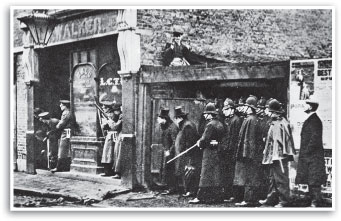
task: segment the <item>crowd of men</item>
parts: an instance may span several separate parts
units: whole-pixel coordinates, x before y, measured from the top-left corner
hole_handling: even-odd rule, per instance
[[[60,108],[62,112],[61,119],[52,118],[49,112],[45,112],[38,108],[35,109],[35,119],[37,119],[36,123],[40,129],[35,132],[36,137],[43,145],[41,154],[43,159],[47,157],[47,167],[52,173],[57,172],[70,171],[71,160],[70,141],[71,133],[75,130],[76,124],[73,114],[70,111],[70,101],[64,99],[60,101]],[[102,133],[105,138],[101,162],[104,168],[104,173],[100,176],[111,176],[115,179],[120,179],[121,177],[122,166],[121,145],[120,133],[122,129],[122,117],[121,106],[122,105],[105,100],[100,102],[101,107],[99,107],[102,112],[98,111]],[[47,147],[45,151],[45,146]]]
[[[207,203],[234,202],[236,206],[252,206],[271,205],[277,208],[292,206],[293,201],[290,195],[288,164],[296,155],[290,123],[286,118],[283,105],[276,99],[271,98],[267,100],[250,95],[245,101],[234,102],[231,98],[226,98],[223,108],[219,109],[213,102],[207,103],[202,116],[203,120],[198,127],[188,118],[188,114],[183,111],[181,105],[175,108],[173,121],[169,115],[169,109],[162,107],[158,116],[158,122],[162,130],[161,139],[164,150],[164,162],[160,172],[166,179],[166,188],[162,195],[177,193],[187,197],[194,197],[188,202],[192,204]],[[311,207],[319,206],[321,199],[321,185],[325,184],[326,178],[322,140],[322,123],[316,113],[318,106],[318,101],[310,99],[306,101],[305,113],[307,117],[302,127],[300,149],[296,180],[296,184],[307,184],[311,197]]]

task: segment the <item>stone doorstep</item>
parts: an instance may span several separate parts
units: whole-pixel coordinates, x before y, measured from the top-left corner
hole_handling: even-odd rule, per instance
[[[121,180],[119,179],[114,179],[110,176],[106,177],[103,177],[98,174],[97,175],[78,172],[58,172],[52,173],[49,171],[48,170],[36,169],[36,171],[38,175],[49,176],[55,176],[63,178],[79,180],[84,181],[89,181],[93,182],[100,183],[117,186],[121,187],[125,189],[129,189],[121,185]]]

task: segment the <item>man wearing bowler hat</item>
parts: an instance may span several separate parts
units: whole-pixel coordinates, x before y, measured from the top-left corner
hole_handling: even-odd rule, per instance
[[[162,166],[160,172],[161,182],[167,184],[167,189],[161,194],[165,195],[169,194],[174,193],[176,189],[174,173],[175,168],[174,161],[168,164],[166,164],[167,161],[174,157],[175,149],[175,141],[178,131],[178,129],[174,122],[170,119],[169,114],[169,108],[161,108],[157,118],[157,121],[160,126],[161,130],[161,143],[163,147],[163,157]]]
[[[60,132],[61,134],[59,143],[58,154],[58,159],[56,168],[50,170],[52,173],[62,171],[69,171],[70,169],[71,158],[70,151],[70,140],[72,129],[74,128],[74,124],[75,122],[72,114],[70,111],[70,100],[68,100],[62,99],[64,100],[60,100],[60,108],[62,112],[61,120],[59,122],[56,126],[56,130]],[[49,137],[49,135],[54,132],[52,131],[47,134]]]
[[[265,148],[263,152],[263,156],[262,165],[270,165],[270,186],[265,200],[258,201],[262,204],[275,205],[276,208],[287,207],[290,203],[289,175],[288,170],[288,162],[293,161],[295,153],[294,143],[290,126],[289,122],[283,117],[284,111],[281,106],[281,103],[275,99],[272,99],[269,103],[269,110],[271,114],[272,122],[269,129],[266,140]],[[276,205],[274,204],[279,203]]]
[[[318,108],[319,104],[318,100],[312,95],[309,100],[306,100],[306,104],[304,110],[307,115],[307,117],[303,124],[301,134],[301,139],[296,178],[296,184],[307,184],[309,188],[309,192],[311,197],[311,207],[318,207],[321,202],[321,185],[325,184],[327,179],[325,167],[324,154],[323,144],[322,137],[323,127],[322,122],[316,112]]]
[[[186,154],[175,160],[175,174],[177,189],[181,195],[184,191],[189,192],[188,195],[194,193],[197,187],[198,179],[193,173],[191,177],[185,184],[185,172],[186,167],[190,168],[191,172],[198,174],[198,170],[200,171],[199,165],[200,163],[200,152],[197,152],[198,148],[194,148]],[[175,124],[179,127],[179,131],[176,137],[175,144],[175,157],[195,144],[199,137],[197,131],[196,126],[193,122],[188,119],[188,114],[183,111],[181,106],[175,107],[174,120]]]

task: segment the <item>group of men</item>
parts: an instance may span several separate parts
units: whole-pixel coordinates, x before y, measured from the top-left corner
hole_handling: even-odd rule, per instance
[[[69,171],[70,169],[71,160],[70,145],[70,140],[71,132],[74,128],[75,122],[74,118],[70,111],[70,100],[60,100],[60,108],[62,112],[61,119],[52,118],[49,112],[44,112],[39,109],[35,109],[35,115],[37,120],[42,123],[42,129],[37,131],[36,134],[37,139],[43,142],[47,142],[47,151],[43,150],[42,151],[43,156],[46,153],[48,157],[48,168],[53,174],[54,172]]]
[[[179,105],[174,111],[174,121],[169,118],[169,109],[162,107],[158,117],[158,122],[162,130],[161,138],[164,149],[164,159],[166,163],[161,172],[165,173],[167,188],[162,194],[178,193],[186,197],[194,197],[188,202],[194,204],[203,203],[234,202],[236,206],[259,206],[265,204],[277,207],[287,207],[292,205],[292,197],[290,197],[288,163],[293,160],[296,154],[290,125],[285,116],[285,111],[282,104],[276,99],[271,99],[260,98],[250,95],[245,102],[239,101],[238,103],[229,98],[225,99],[224,106],[221,110],[213,103],[208,103],[203,113],[204,124],[198,126],[200,134],[193,122],[188,119],[188,114],[183,111]],[[296,184],[308,184],[311,197],[311,206],[316,207],[321,201],[321,185],[325,184],[326,178],[322,140],[322,123],[316,113],[318,106],[318,101],[310,99],[306,101],[305,111],[307,118],[303,124],[296,180]]]
[[[42,124],[39,130],[37,130],[36,135],[37,139],[43,142],[46,142],[47,150],[46,152],[43,147],[42,155],[47,154],[48,158],[48,163],[47,161],[48,168],[52,173],[56,172],[69,171],[71,162],[70,143],[71,131],[75,130],[75,120],[70,111],[70,100],[60,100],[60,108],[62,112],[61,119],[52,118],[49,112],[44,112],[39,109],[35,109],[35,116],[38,122]],[[104,168],[104,173],[100,176],[113,176],[116,180],[121,178],[122,165],[121,148],[120,133],[122,129],[122,117],[121,106],[122,105],[107,101],[102,101],[101,104],[103,113],[99,113],[101,126],[105,140],[103,150],[102,158],[101,162]]]

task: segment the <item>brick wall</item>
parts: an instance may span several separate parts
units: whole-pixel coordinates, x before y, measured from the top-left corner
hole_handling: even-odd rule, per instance
[[[174,27],[189,35],[193,51],[198,54],[225,61],[238,62],[271,61],[285,60],[299,58],[323,58],[332,56],[332,10],[257,10],[229,10],[225,9],[217,10],[174,10],[146,9],[144,10],[138,10],[138,28],[142,29],[141,44],[141,61],[143,65],[161,65],[161,52],[166,43],[171,41],[172,33]]]
[[[27,92],[26,85],[24,82],[24,76],[25,71],[23,65],[22,58],[22,54],[17,54],[16,57],[16,64],[15,62],[17,72],[15,73],[17,77],[17,92],[16,90],[17,102],[16,106],[17,114],[17,122],[16,120],[17,128],[17,155],[18,159],[26,159],[26,141],[27,119]]]

